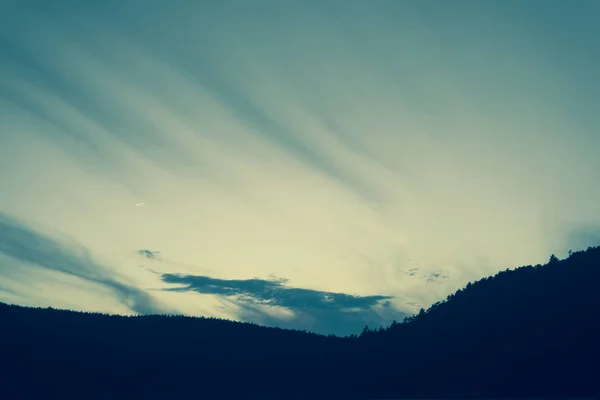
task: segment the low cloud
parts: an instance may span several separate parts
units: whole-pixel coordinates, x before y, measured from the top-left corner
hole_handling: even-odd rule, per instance
[[[154,251],[146,249],[141,249],[137,251],[137,255],[138,254],[149,259],[155,259],[153,260],[160,259],[161,259],[160,251]]]
[[[240,318],[254,322],[291,328],[312,330],[321,333],[333,333],[342,335],[359,332],[364,325],[375,327],[388,324],[394,319],[400,320],[406,315],[392,309],[390,305],[391,296],[378,295],[364,296],[291,287],[287,286],[287,280],[282,278],[264,279],[227,280],[201,276],[178,274],[163,274],[161,278],[164,283],[183,285],[179,287],[164,289],[168,291],[193,292],[222,296],[233,300],[240,308]],[[290,318],[286,317],[279,318],[265,311],[265,307],[279,307],[292,311],[294,316]]]
[[[165,311],[157,304],[153,298],[141,289],[120,282],[110,275],[115,275],[110,269],[94,260],[86,248],[76,243],[65,243],[40,233],[23,223],[5,214],[0,213],[0,253],[12,258],[47,270],[59,272],[108,288],[125,304],[133,311],[140,314],[161,313]],[[0,265],[0,271],[6,266]]]
[[[450,272],[445,270],[422,270],[419,268],[412,268],[405,271],[404,274],[412,279],[416,279],[423,280],[430,283],[435,283],[445,281],[450,278]]]

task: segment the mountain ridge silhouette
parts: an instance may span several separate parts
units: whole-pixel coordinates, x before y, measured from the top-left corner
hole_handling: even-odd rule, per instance
[[[600,389],[596,382],[600,372],[600,299],[597,286],[600,281],[600,247],[591,247],[583,251],[573,252],[563,261],[552,255],[546,264],[506,270],[467,285],[453,294],[401,322],[377,329],[364,328],[363,333],[340,337],[211,318],[151,315],[130,317],[0,304],[0,398],[160,398],[178,396],[193,398],[325,398],[356,399],[379,398],[531,398],[599,397]]]

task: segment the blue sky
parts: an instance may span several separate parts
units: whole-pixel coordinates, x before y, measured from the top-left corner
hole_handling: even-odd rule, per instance
[[[509,267],[546,262],[551,252],[561,256],[600,241],[600,124],[595,110],[600,103],[598,1],[177,1],[134,0],[93,2],[2,1],[0,10],[0,301],[119,313],[166,312],[215,316],[343,334],[365,324],[378,325],[425,307],[471,281]]]

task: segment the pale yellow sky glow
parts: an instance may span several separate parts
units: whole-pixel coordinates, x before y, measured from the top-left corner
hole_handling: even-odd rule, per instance
[[[93,259],[175,312],[240,318],[240,305],[228,297],[154,290],[174,286],[161,282],[159,274],[203,275],[218,279],[285,278],[289,286],[330,292],[393,296],[392,309],[409,313],[442,298],[468,282],[509,267],[545,262],[551,253],[563,255],[572,246],[587,244],[570,242],[571,233],[600,226],[597,119],[569,111],[578,89],[571,75],[548,61],[549,53],[536,49],[541,33],[516,24],[512,32],[497,31],[478,21],[476,13],[464,23],[465,37],[433,11],[428,23],[407,12],[402,33],[385,11],[358,1],[338,19],[318,7],[280,6],[266,22],[248,17],[241,20],[221,9],[185,13],[141,9],[128,23],[125,10],[118,17],[80,5],[74,18],[19,9],[14,18],[37,26],[35,32],[18,23],[0,28],[0,38],[16,37],[14,46],[0,52],[0,211],[28,224],[49,237],[69,238],[88,249]],[[19,274],[7,273],[0,300],[115,312],[131,311],[98,285],[35,268]],[[294,317],[289,308],[264,308],[276,320]],[[0,262],[24,270],[23,261],[3,256]],[[161,252],[160,260],[137,254],[140,248]],[[446,31],[465,46],[445,45]]]

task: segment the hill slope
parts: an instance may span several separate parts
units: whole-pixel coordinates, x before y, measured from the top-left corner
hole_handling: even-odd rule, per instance
[[[13,306],[0,304],[0,398],[52,398],[69,396],[91,398],[160,398],[184,395],[189,398],[234,398],[240,396],[288,398],[295,394],[326,398],[362,398],[384,396],[436,397],[538,397],[591,396],[600,394],[596,380],[600,373],[600,305],[598,285],[600,276],[600,248],[591,248],[561,261],[553,257],[548,264],[523,267],[475,282],[416,316],[381,331],[366,331],[359,337],[339,338],[213,319],[160,316],[125,317]]]
[[[524,397],[551,396],[587,396],[600,393],[597,378],[600,374],[600,248],[591,248],[586,251],[573,253],[568,259],[560,261],[553,256],[548,264],[503,271],[494,276],[473,283],[404,323],[391,327],[385,333],[368,335],[362,345],[366,353],[375,355],[371,361],[385,371],[377,386],[380,391],[385,385],[390,392],[419,395],[425,393],[430,396],[520,396]],[[402,373],[402,380],[394,379],[398,372]]]

